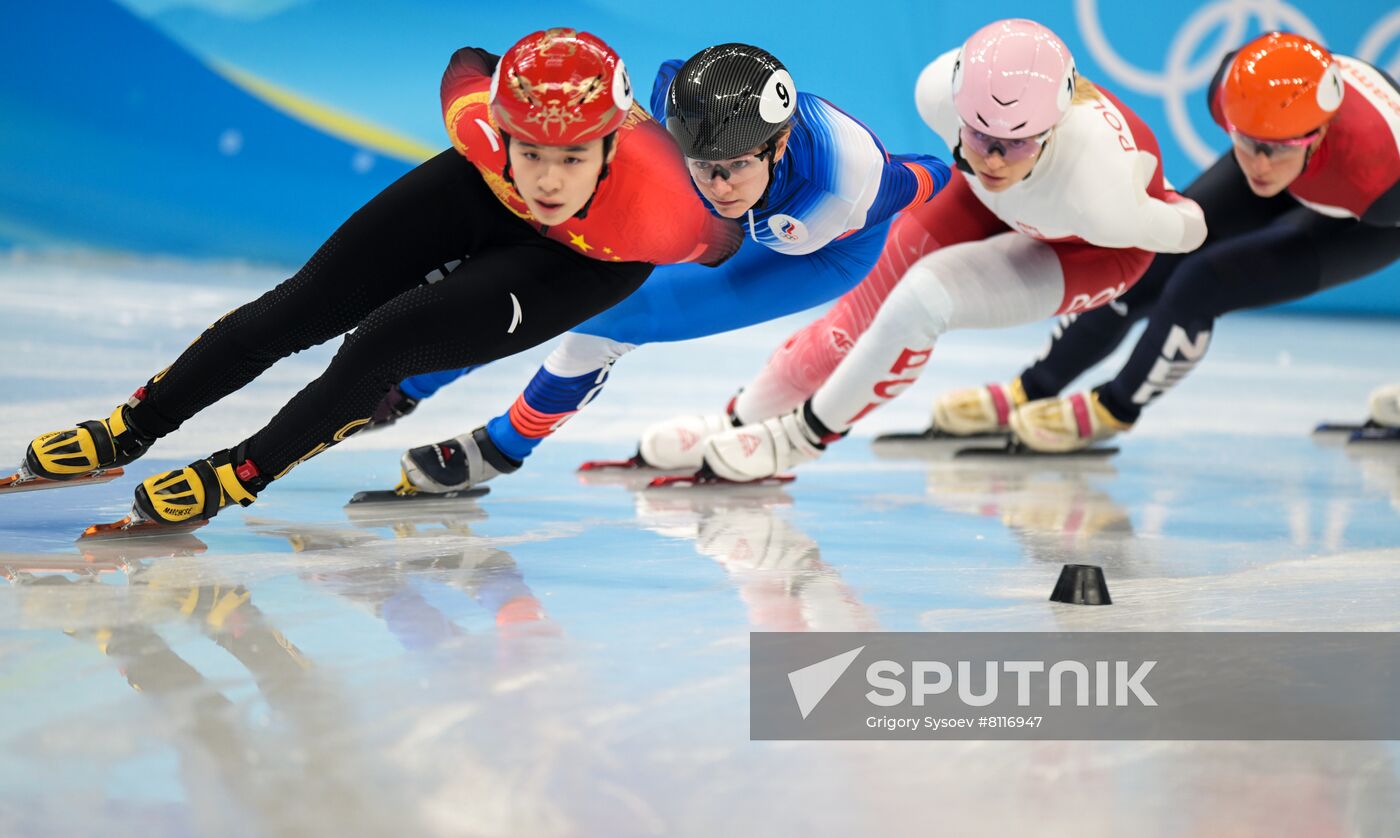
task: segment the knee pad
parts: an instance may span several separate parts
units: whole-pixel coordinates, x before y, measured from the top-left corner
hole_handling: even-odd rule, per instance
[[[544,367],[551,373],[559,377],[572,378],[607,367],[624,355],[636,348],[635,344],[621,342],[605,337],[575,332],[571,332],[564,335],[560,342],[545,360]]]
[[[1156,304],[1157,310],[1166,315],[1174,322],[1193,329],[1207,325],[1222,313],[1218,298],[1219,280],[1227,266],[1221,264],[1208,253],[1197,252],[1183,259],[1167,282]]]
[[[949,330],[956,314],[956,302],[934,268],[926,263],[921,263],[912,267],[902,282],[893,289],[877,317],[877,323],[882,320],[917,329],[931,338],[936,338]]]

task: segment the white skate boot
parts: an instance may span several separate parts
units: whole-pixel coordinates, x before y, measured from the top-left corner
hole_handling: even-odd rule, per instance
[[[734,428],[712,437],[704,447],[704,465],[719,478],[734,482],[750,482],[776,476],[798,464],[816,459],[826,446],[802,417],[802,407],[789,413],[760,423]]]
[[[1400,428],[1400,383],[1379,387],[1371,393],[1369,399],[1369,407],[1370,419],[1377,424],[1392,428]]]
[[[1369,399],[1369,421],[1366,425],[1352,433],[1349,442],[1400,442],[1400,383],[1380,387],[1372,392]]]
[[[639,445],[639,455],[644,465],[662,470],[697,469],[702,465],[706,441],[712,437],[735,427],[731,418],[725,414],[707,415],[682,415],[650,426],[643,432]]]

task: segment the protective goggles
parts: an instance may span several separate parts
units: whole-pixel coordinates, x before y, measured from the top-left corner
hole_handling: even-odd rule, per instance
[[[1300,137],[1282,140],[1261,140],[1246,135],[1231,127],[1228,132],[1234,145],[1244,151],[1269,158],[1279,157],[1284,158],[1299,155],[1317,138],[1320,128]]]
[[[1049,130],[1033,137],[1018,139],[1010,139],[994,137],[977,131],[964,123],[960,128],[960,139],[962,143],[976,152],[979,156],[986,157],[994,153],[1000,154],[1005,163],[1014,163],[1036,155],[1050,135]]]
[[[759,172],[765,170],[764,159],[773,151],[771,143],[756,154],[720,161],[703,160],[687,157],[687,163],[694,175],[701,181],[709,181],[717,176],[733,185],[739,185],[757,176]]]

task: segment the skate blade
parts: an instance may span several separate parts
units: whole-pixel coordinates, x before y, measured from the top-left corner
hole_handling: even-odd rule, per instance
[[[601,468],[586,469],[582,467],[576,472],[576,478],[580,485],[597,487],[610,486],[618,486],[630,491],[643,489],[654,479],[658,477],[688,476],[694,474],[695,468],[673,469],[659,469],[644,465],[638,466],[605,466]],[[606,462],[626,462],[624,461],[602,461]]]
[[[1000,431],[963,435],[953,434],[931,425],[923,431],[911,432],[895,432],[878,435],[874,440],[874,444],[879,445],[891,444],[896,445],[926,443],[962,442],[1003,440],[1008,437],[1010,431]]]
[[[198,527],[179,526],[174,528],[167,538],[155,539],[141,539],[130,541],[119,539],[111,541],[97,540],[91,543],[81,543],[80,550],[84,561],[99,563],[117,563],[124,566],[150,559],[194,557],[208,552],[208,545],[191,532]],[[167,531],[173,528],[162,527]]]
[[[81,485],[91,485],[109,482],[123,476],[125,470],[119,466],[110,469],[93,471],[85,475],[68,480],[55,480],[32,475],[26,477],[27,471],[21,470],[0,479],[0,494],[4,494],[51,489]]]
[[[130,573],[139,568],[142,561],[152,559],[194,557],[207,552],[209,546],[187,531],[181,531],[170,538],[81,542],[78,556],[42,554],[0,554],[0,576],[13,583],[19,581],[20,575],[37,576],[53,574],[74,574],[86,577],[95,577],[105,574]]]
[[[954,453],[954,459],[1038,459],[1061,460],[1106,458],[1116,455],[1120,449],[1115,446],[1094,446],[1070,452],[1043,452],[1032,450],[1019,441],[1014,439],[1001,446],[974,446],[962,448]]]
[[[650,469],[651,467],[643,461],[639,455],[635,455],[623,460],[594,460],[586,461],[579,466],[577,471],[582,472],[613,470],[631,470]]]
[[[1367,445],[1371,444],[1400,443],[1400,428],[1383,427],[1378,425],[1373,427],[1363,427],[1353,432],[1348,439],[1348,445],[1357,444]]]
[[[0,554],[0,578],[14,584],[22,584],[26,581],[34,582],[33,578],[57,574],[74,574],[86,577],[95,577],[109,573],[129,572],[131,565],[125,561],[89,559],[85,557],[51,556],[39,554],[28,556],[20,554]]]
[[[1381,427],[1374,423],[1368,421],[1363,423],[1320,423],[1314,429],[1312,434],[1344,434],[1348,435],[1374,428]]]
[[[387,490],[373,490],[357,492],[345,506],[365,504],[390,503],[421,503],[446,500],[479,498],[490,492],[490,486],[474,486],[467,489],[443,493],[433,493],[413,491]]]
[[[768,487],[784,485],[792,482],[796,479],[796,475],[776,475],[752,481],[733,481],[710,474],[695,473],[686,475],[663,476],[654,478],[647,484],[647,489],[718,487],[742,488],[747,487]]]
[[[208,520],[198,520],[182,524],[166,524],[138,518],[129,515],[117,521],[107,524],[96,524],[89,526],[77,540],[80,543],[121,539],[148,538],[175,535],[183,535],[207,525]]]

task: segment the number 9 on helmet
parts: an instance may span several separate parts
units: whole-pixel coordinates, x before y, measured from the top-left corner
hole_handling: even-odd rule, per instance
[[[685,62],[671,83],[666,99],[665,124],[685,155],[691,159],[716,161],[735,158],[763,145],[776,136],[797,110],[797,89],[790,74],[778,59],[763,49],[745,44],[731,43],[706,48]]]

